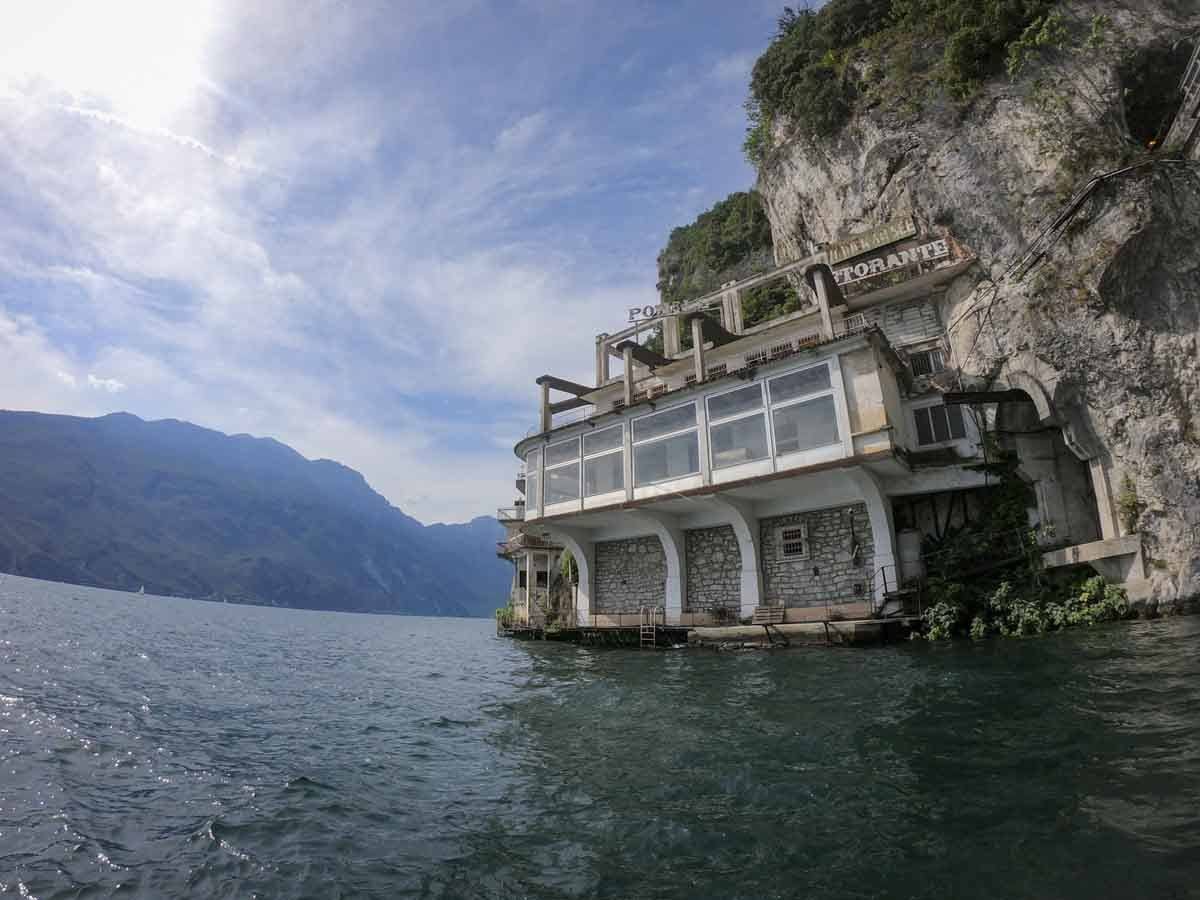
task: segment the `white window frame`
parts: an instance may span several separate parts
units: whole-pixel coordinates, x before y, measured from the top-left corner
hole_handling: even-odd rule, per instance
[[[708,431],[708,451],[710,468],[714,473],[744,465],[759,464],[771,460],[774,455],[769,406],[765,379],[756,380],[704,396],[706,423]],[[766,438],[767,455],[758,459],[746,460],[721,466],[717,465],[712,447],[712,428],[748,418],[761,415],[767,433]],[[725,395],[745,390],[751,386],[758,386],[760,396],[760,404],[758,408],[714,418],[711,413],[711,401]]]
[[[525,458],[526,490],[526,518],[538,518],[544,513],[541,501],[541,491],[543,483],[542,472],[543,448],[537,447],[526,453]],[[537,485],[531,504],[529,494],[529,479],[531,471],[529,461],[529,457],[537,453],[537,463],[532,470],[532,475],[536,479]],[[533,515],[529,516],[532,508]]]
[[[952,436],[946,440],[927,443],[921,443],[916,421],[917,412],[937,408],[945,408],[946,404],[939,398],[931,401],[914,404],[910,406],[910,414],[909,419],[912,429],[912,446],[918,450],[947,447],[973,439],[973,431],[969,421],[969,417],[959,408],[964,434],[962,438],[956,438]],[[930,420],[930,428],[933,433],[932,419]]]
[[[629,419],[629,432],[630,458],[632,465],[632,485],[635,490],[646,488],[665,483],[695,477],[704,472],[703,457],[699,431],[703,419],[701,411],[694,400],[650,412],[649,414]],[[637,456],[636,451],[638,447],[670,439],[688,433],[696,433],[698,467],[695,472],[671,476],[639,484],[637,476]],[[692,406],[694,413],[694,424],[685,428],[640,440],[635,439],[636,422],[688,406]]]
[[[774,458],[785,458],[821,450],[837,445],[844,448],[848,435],[843,433],[844,426],[838,395],[840,388],[840,373],[837,368],[839,364],[837,356],[816,364],[772,374],[766,380],[765,395],[768,406],[769,415],[768,426],[770,444]],[[826,396],[830,397],[834,404],[836,426],[838,434],[836,440],[828,444],[797,450],[778,452],[775,442],[775,411]],[[771,399],[769,381],[822,367],[826,368],[829,378],[829,387],[785,400],[776,402]]]
[[[582,445],[581,436],[577,434],[572,437],[546,444],[542,449],[542,473],[541,486],[544,508],[553,507],[557,508],[569,504],[578,504],[582,496]],[[555,471],[575,464],[577,468],[576,489],[576,497],[567,499],[559,500],[552,503],[545,503],[546,489],[551,471]],[[551,448],[564,445],[570,443],[575,443],[576,453],[574,458],[551,465],[546,465],[546,454]]]
[[[812,549],[810,540],[808,523],[805,519],[800,521],[778,526],[776,530],[776,540],[779,551],[779,559],[787,561],[811,560],[812,556]],[[785,533],[799,530],[801,535],[800,539],[802,543],[802,553],[786,553],[786,544],[794,542],[785,538]]]
[[[588,432],[581,436],[581,466],[580,470],[581,486],[581,497],[585,502],[613,494],[620,494],[624,497],[626,490],[626,469],[624,456],[622,456],[622,486],[612,491],[595,494],[588,494],[586,488],[586,468],[587,462],[608,456],[625,453],[626,445],[625,424],[623,422],[599,428],[589,434],[599,434],[605,431],[618,430],[621,435],[620,443],[614,447],[594,452],[589,454],[585,449]]]

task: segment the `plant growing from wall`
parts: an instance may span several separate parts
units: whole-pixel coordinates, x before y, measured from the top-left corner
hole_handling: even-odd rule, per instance
[[[1130,533],[1136,532],[1141,513],[1141,505],[1138,495],[1136,485],[1128,473],[1124,473],[1121,481],[1116,503],[1118,514],[1125,530]]]

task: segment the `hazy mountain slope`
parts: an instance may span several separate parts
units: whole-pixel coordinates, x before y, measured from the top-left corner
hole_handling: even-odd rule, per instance
[[[359,473],[329,460],[310,461],[276,440],[231,436],[173,420],[146,422],[125,413],[92,419],[0,411],[0,570],[47,579],[199,597],[219,597],[280,606],[445,615],[484,614],[502,602],[510,580],[507,565],[493,556],[498,522],[490,535],[478,521],[462,526],[440,526],[432,533],[373,491]],[[473,565],[454,564],[456,555],[473,560]]]

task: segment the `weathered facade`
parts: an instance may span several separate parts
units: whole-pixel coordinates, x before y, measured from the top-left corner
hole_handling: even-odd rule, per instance
[[[938,543],[989,504],[997,454],[1012,460],[1034,499],[1027,511],[1050,566],[1085,563],[1128,588],[1133,601],[1173,601],[1200,588],[1200,455],[1196,454],[1199,183],[1194,165],[1178,160],[1107,173],[1070,205],[1071,228],[1040,230],[1063,209],[1061,159],[1045,155],[1029,136],[1028,86],[986,85],[966,129],[957,118],[912,126],[865,106],[836,145],[798,138],[797,123],[777,122],[776,145],[758,175],[780,265],[684,304],[629,310],[629,326],[595,337],[594,376],[586,385],[549,375],[539,378],[539,427],[515,446],[526,504],[521,530],[568,548],[580,564],[576,611],[579,624],[634,625],[643,605],[659,601],[667,622],[689,625],[771,612],[772,621],[890,614],[897,586],[921,578]],[[748,326],[743,305],[748,294],[778,281],[799,291],[798,310]],[[1197,55],[1180,90],[1186,106],[1171,139],[1194,155],[1200,76]],[[1137,32],[1130,9],[1111,5],[1116,30],[1150,42],[1156,27]],[[1116,63],[1096,59],[1087,75],[1109,91]],[[1183,19],[1156,6],[1151,18],[1165,27]],[[646,345],[649,330],[662,327],[661,351]],[[659,553],[631,553],[653,541]]]

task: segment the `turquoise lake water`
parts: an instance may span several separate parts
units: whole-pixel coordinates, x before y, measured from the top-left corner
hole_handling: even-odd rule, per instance
[[[1200,617],[1118,625],[1027,640],[766,652],[600,650],[499,640],[490,622],[311,613],[135,596],[0,576],[0,894],[25,897],[854,898],[1200,898]]]

